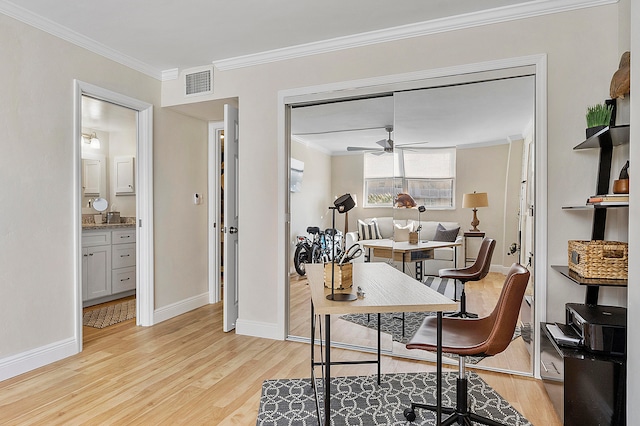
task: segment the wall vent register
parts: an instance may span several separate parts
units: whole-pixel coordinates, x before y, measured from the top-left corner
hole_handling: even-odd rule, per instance
[[[212,83],[213,73],[212,69],[207,69],[207,70],[185,74],[185,94],[190,95],[206,93],[212,93]]]

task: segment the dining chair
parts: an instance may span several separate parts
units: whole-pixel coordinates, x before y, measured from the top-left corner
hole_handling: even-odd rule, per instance
[[[519,314],[521,303],[529,280],[530,272],[521,264],[513,264],[506,277],[500,296],[492,313],[482,318],[442,317],[442,352],[459,355],[459,373],[456,384],[456,407],[442,407],[442,412],[450,416],[442,421],[442,425],[450,425],[456,422],[461,425],[471,425],[471,421],[493,426],[502,425],[502,423],[471,412],[468,402],[468,381],[465,369],[465,357],[470,355],[493,356],[505,350],[512,340]],[[409,349],[418,349],[428,351],[437,351],[437,317],[427,316],[413,337],[405,346]],[[410,408],[404,410],[405,418],[411,422],[416,419],[415,408],[437,411],[437,406],[419,403],[412,403]]]

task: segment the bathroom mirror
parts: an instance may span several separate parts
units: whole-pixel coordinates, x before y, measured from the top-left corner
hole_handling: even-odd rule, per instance
[[[106,210],[108,206],[108,202],[106,199],[102,198],[96,198],[93,203],[93,208],[97,211],[102,212]]]

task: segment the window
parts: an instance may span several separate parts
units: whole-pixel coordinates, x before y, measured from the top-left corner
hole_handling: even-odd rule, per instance
[[[396,149],[393,154],[364,153],[364,181],[365,207],[392,207],[394,200],[398,193],[408,193],[414,198],[418,205],[423,205],[429,208],[453,208],[456,155],[455,149],[414,149],[410,150]]]

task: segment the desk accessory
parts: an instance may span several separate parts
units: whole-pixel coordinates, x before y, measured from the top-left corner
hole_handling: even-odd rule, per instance
[[[350,194],[348,193],[341,196],[335,200],[334,205],[329,207],[332,211],[332,228],[335,234],[335,214],[337,209],[339,213],[345,213],[355,207],[355,202]],[[331,257],[331,294],[327,295],[326,298],[333,301],[352,301],[357,299],[357,295],[350,293],[335,293],[335,251]]]
[[[419,232],[420,232],[422,228],[421,221],[420,217],[421,213],[426,211],[426,209],[424,205],[418,207],[418,225],[417,229],[413,232],[409,232],[409,243],[412,244],[418,244],[419,238]]]

